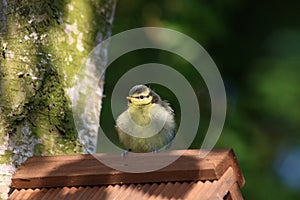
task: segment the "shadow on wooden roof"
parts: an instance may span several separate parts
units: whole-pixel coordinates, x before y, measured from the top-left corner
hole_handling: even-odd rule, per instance
[[[34,157],[28,159],[17,171],[12,179],[12,185],[14,190],[8,199],[119,199],[222,199],[242,199],[240,188],[244,185],[245,181],[240,170],[232,150],[215,150],[211,152],[203,159],[199,159],[199,150],[179,150],[175,151],[168,151],[155,154],[151,153],[141,154],[130,154],[123,161],[119,154],[76,155],[70,156]],[[98,161],[94,156],[100,156],[108,161],[118,165],[129,165],[132,160],[139,163],[141,167],[145,166],[145,159],[155,166],[158,156],[163,161],[179,154],[183,155],[174,162],[166,167],[155,171],[143,173],[127,173],[110,168]]]

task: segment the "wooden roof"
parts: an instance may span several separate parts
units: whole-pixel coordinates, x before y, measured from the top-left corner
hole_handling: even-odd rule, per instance
[[[203,159],[199,159],[199,150],[180,150],[165,152],[161,152],[157,154],[150,153],[134,154],[130,154],[126,159],[151,159],[157,156],[169,156],[178,154],[182,156],[174,162],[168,166],[159,170],[145,173],[127,173],[112,169],[100,163],[94,156],[90,155],[59,156],[43,157],[34,157],[30,158],[17,170],[12,179],[12,185],[15,189],[8,199],[152,199],[150,198],[160,199],[242,199],[240,188],[244,185],[245,181],[232,150],[228,149],[224,150],[213,150]],[[124,162],[119,154],[100,154],[96,156],[101,156],[113,162],[120,163]]]

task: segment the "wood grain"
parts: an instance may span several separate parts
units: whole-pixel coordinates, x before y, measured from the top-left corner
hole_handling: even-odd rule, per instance
[[[39,157],[31,157],[17,170],[12,179],[12,186],[15,188],[38,188],[47,187],[80,186],[115,184],[146,183],[177,181],[215,180],[219,180],[229,167],[232,167],[235,178],[241,188],[245,181],[232,150],[230,149],[212,150],[205,158],[199,159],[199,150],[179,150],[156,153],[142,153],[130,154],[123,159],[121,158],[120,154],[106,154],[61,156]],[[111,168],[101,163],[95,157],[100,157],[106,162],[110,162],[116,165],[127,165],[134,161],[137,167],[150,167],[144,164],[156,165],[158,160],[160,161],[169,160],[170,157],[183,154],[182,156],[166,167],[155,171],[142,173],[131,173],[119,171]],[[143,162],[146,160],[151,162]]]

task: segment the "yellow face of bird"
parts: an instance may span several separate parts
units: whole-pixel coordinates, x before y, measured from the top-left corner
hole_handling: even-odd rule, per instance
[[[142,106],[147,105],[151,103],[153,98],[150,94],[150,90],[148,89],[139,93],[135,93],[130,96],[127,97],[128,101],[129,101],[129,105]]]

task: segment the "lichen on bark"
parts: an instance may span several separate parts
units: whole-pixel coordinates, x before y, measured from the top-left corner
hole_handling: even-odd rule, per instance
[[[37,0],[33,1],[27,0],[2,0],[0,12],[0,44],[1,48],[0,59],[0,165],[12,164],[17,167],[28,157],[35,155],[51,155],[81,153],[82,149],[73,120],[70,98],[66,92],[67,88],[71,87],[74,79],[84,60],[92,49],[102,40],[110,36],[115,0],[91,0],[87,1],[75,0]]]

